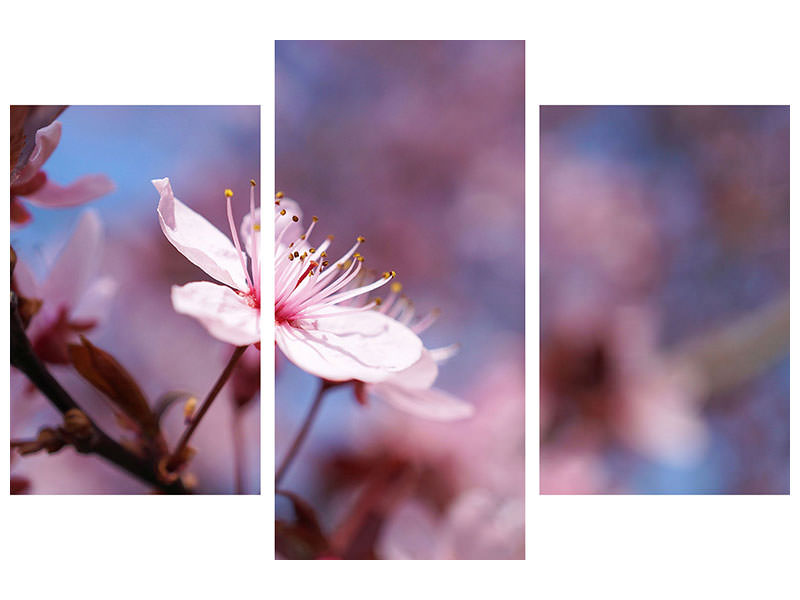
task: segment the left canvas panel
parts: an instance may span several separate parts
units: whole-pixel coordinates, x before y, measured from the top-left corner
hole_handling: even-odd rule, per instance
[[[11,494],[46,494],[260,494],[260,324],[260,188],[259,184],[260,108],[256,106],[10,106],[11,159],[10,228],[11,257],[10,382]]]

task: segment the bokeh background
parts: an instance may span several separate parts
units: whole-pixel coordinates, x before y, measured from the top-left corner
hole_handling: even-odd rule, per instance
[[[333,42],[285,41],[276,43],[276,188],[299,202],[306,216],[318,215],[317,236],[336,235],[330,255],[346,251],[358,234],[367,237],[362,249],[367,265],[379,271],[394,270],[421,315],[439,307],[441,318],[421,336],[428,348],[460,343],[460,352],[441,368],[436,385],[474,404],[478,411],[471,421],[445,424],[422,421],[376,402],[358,406],[350,388],[330,391],[309,438],[282,485],[311,501],[326,531],[334,531],[353,515],[353,507],[379,476],[394,468],[416,473],[409,489],[382,491],[393,498],[392,506],[374,511],[370,541],[353,550],[352,557],[392,557],[392,518],[401,512],[433,532],[452,526],[452,508],[464,494],[478,490],[507,511],[501,525],[488,518],[461,527],[474,540],[483,526],[501,539],[495,546],[455,543],[454,557],[520,557],[523,520],[524,460],[524,42]],[[281,459],[313,399],[317,381],[277,355],[276,412],[276,454]],[[277,516],[290,516],[288,501],[277,499]],[[422,534],[406,542],[422,544]]]
[[[789,108],[785,106],[565,107],[541,107],[541,490],[546,493],[789,493],[789,367],[788,338],[789,240]]]
[[[230,357],[231,347],[213,339],[194,319],[174,313],[170,299],[170,286],[209,277],[189,262],[167,241],[159,227],[156,211],[159,196],[150,180],[169,176],[175,195],[229,235],[223,190],[232,187],[240,201],[233,209],[237,223],[248,210],[249,179],[259,177],[260,107],[168,106],[71,106],[59,118],[64,127],[60,144],[43,168],[50,179],[65,184],[87,173],[103,173],[114,181],[117,191],[86,205],[65,209],[39,209],[28,206],[34,218],[24,227],[11,229],[11,242],[18,255],[41,279],[70,235],[83,210],[96,210],[103,224],[105,240],[99,274],[113,276],[119,289],[111,304],[109,317],[87,337],[95,344],[111,353],[135,376],[152,405],[163,393],[182,389],[203,399]],[[29,480],[29,493],[145,493],[148,488],[98,458],[83,456],[67,448],[54,455],[40,454],[12,459],[11,474]],[[200,426],[190,444],[198,451],[188,471],[197,477],[198,493],[233,493],[234,482],[232,386],[227,385]],[[34,437],[39,427],[59,424],[60,416],[41,396],[29,396],[12,371],[12,437]],[[260,491],[258,395],[242,413],[240,442],[244,458],[244,492],[253,493]],[[70,368],[54,366],[52,371],[111,435],[121,434],[100,394],[83,381]],[[184,426],[180,403],[168,412],[164,426],[168,440],[173,446]]]

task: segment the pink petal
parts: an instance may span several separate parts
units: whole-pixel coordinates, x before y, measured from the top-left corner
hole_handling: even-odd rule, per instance
[[[343,381],[354,379],[366,382],[375,382],[384,380],[392,374],[408,368],[420,358],[423,348],[421,341],[411,330],[383,314],[373,311],[355,313],[340,309],[333,309],[329,312],[348,313],[317,319],[315,328],[301,329],[285,323],[276,325],[276,340],[280,348],[289,360],[305,371],[331,381]]]
[[[474,407],[470,404],[437,388],[425,389],[417,389],[405,388],[386,381],[368,386],[369,393],[386,402],[397,409],[421,418],[440,421],[450,421],[468,418],[474,414]]]
[[[426,560],[448,558],[442,545],[439,525],[432,510],[417,500],[408,500],[398,508],[387,522],[378,544],[378,551],[382,558],[392,560]]]
[[[56,310],[62,306],[73,309],[86,289],[98,266],[102,240],[102,226],[96,212],[88,210],[83,213],[71,237],[58,256],[42,286],[42,297],[46,308]]]
[[[474,489],[462,493],[450,506],[443,535],[449,541],[449,545],[458,558],[467,560],[506,559],[520,558],[524,553],[524,504],[520,499],[496,497],[493,492],[482,489]]]
[[[94,200],[111,192],[115,189],[114,183],[104,175],[97,174],[83,176],[67,186],[61,186],[51,180],[36,191],[25,196],[26,200],[37,206],[53,207],[63,207],[76,206]]]
[[[72,314],[73,319],[93,321],[99,323],[105,320],[108,316],[111,306],[111,302],[119,287],[116,281],[110,277],[101,277],[92,282],[84,292]]]
[[[228,287],[208,282],[192,282],[182,286],[173,286],[171,295],[173,306],[176,312],[194,317],[202,324],[211,335],[222,341],[238,346],[249,345],[260,341],[259,310],[249,305],[246,300]]]
[[[55,121],[49,125],[38,130],[35,136],[35,145],[28,162],[15,181],[14,185],[20,185],[31,179],[40,169],[57,147],[61,136],[61,122]]]
[[[215,279],[243,291],[248,289],[240,258],[233,244],[226,236],[203,217],[175,198],[168,178],[151,181],[160,194],[158,212],[161,228],[167,238],[186,258]]]
[[[705,451],[709,442],[709,433],[704,423],[690,383],[679,374],[665,373],[654,373],[650,376],[635,378],[626,394],[626,411],[617,423],[617,433],[636,449],[655,460],[674,465],[683,466],[697,461]]]
[[[32,272],[23,261],[18,259],[13,273],[13,277],[18,293],[27,298],[35,299],[40,297],[40,289]]]

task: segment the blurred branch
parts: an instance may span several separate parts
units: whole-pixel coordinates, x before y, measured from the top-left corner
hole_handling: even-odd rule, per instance
[[[60,412],[66,416],[81,413],[91,429],[91,435],[85,437],[86,442],[74,445],[79,452],[96,454],[115,464],[141,480],[157,488],[162,492],[182,494],[187,492],[180,480],[167,484],[159,478],[154,464],[132,453],[110,437],[95,423],[90,419],[75,401],[53,376],[35,354],[25,331],[19,314],[16,295],[12,291],[10,305],[10,326],[11,346],[10,351],[11,365],[23,372],[34,385],[43,393]]]
[[[293,442],[289,450],[280,465],[276,473],[275,480],[275,486],[277,488],[294,459],[307,435],[319,409],[324,395],[327,390],[341,383],[342,382],[331,382],[326,380],[322,380],[316,396],[299,432]]]
[[[728,390],[749,380],[762,372],[786,353],[789,347],[789,315],[790,311],[789,294],[728,325],[714,332],[691,339],[668,352],[665,358],[668,365],[673,368],[694,370],[702,375],[705,397]]]

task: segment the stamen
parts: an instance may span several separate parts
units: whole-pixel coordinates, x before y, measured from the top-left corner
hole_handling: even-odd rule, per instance
[[[278,191],[275,196],[277,199],[281,199],[284,197],[284,193],[282,191]]]
[[[305,278],[311,274],[312,269],[318,266],[318,262],[311,260],[309,265],[304,272],[299,278],[295,286],[295,290]]]
[[[256,223],[255,214],[255,189],[256,183],[254,179],[250,179],[250,219],[253,229],[251,236],[251,267],[253,271],[253,277],[255,285],[254,289],[260,302],[260,246],[260,223]]]
[[[246,260],[243,252],[242,252],[233,218],[231,200],[233,193],[231,189],[226,189],[225,192],[227,207],[227,214],[233,241],[241,263],[249,289],[250,290],[255,290],[254,286],[246,265]]]

